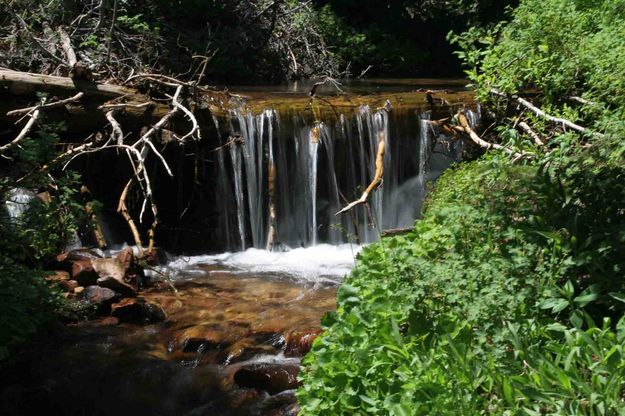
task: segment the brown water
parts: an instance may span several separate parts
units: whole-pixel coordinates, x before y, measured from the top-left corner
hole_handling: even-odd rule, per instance
[[[159,415],[285,415],[297,412],[292,390],[272,395],[263,390],[239,387],[232,379],[237,370],[254,363],[275,363],[286,367],[300,364],[294,342],[301,334],[316,333],[319,329],[319,320],[324,313],[335,309],[335,284],[302,281],[292,274],[278,273],[246,273],[224,265],[196,265],[177,271],[176,294],[164,281],[141,293],[148,301],[162,305],[169,315],[166,322],[142,327],[128,324],[116,325],[108,318],[94,322],[68,326],[53,340],[31,345],[23,350],[11,367],[3,371],[0,414],[34,414],[37,409],[47,409],[45,414],[86,415],[122,415],[126,414]]]

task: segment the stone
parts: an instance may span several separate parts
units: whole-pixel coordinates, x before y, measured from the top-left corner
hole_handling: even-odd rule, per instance
[[[64,271],[55,271],[50,274],[44,277],[44,281],[45,280],[49,283],[60,283],[61,281],[65,281],[70,280],[70,275],[68,272]]]
[[[86,287],[80,286],[79,286],[75,288],[74,289],[73,293],[78,296],[83,292],[84,292],[85,288]]]
[[[59,286],[64,292],[73,293],[75,288],[79,287],[79,285],[77,281],[73,280],[63,280],[58,283]]]
[[[86,302],[97,305],[102,305],[109,304],[109,305],[119,298],[119,295],[114,291],[110,289],[98,286],[92,285],[93,286],[88,286],[82,291],[80,299]]]
[[[267,416],[297,416],[300,410],[295,394],[293,390],[288,390],[269,397],[267,399],[260,403],[258,410],[260,411],[257,413]]]
[[[62,262],[72,262],[82,260],[89,260],[97,258],[102,258],[102,256],[93,250],[84,248],[79,249],[68,251],[70,252],[63,253],[57,256],[57,261]]]
[[[116,255],[116,259],[121,263],[123,269],[126,271],[131,268],[135,262],[135,258],[134,253],[131,247],[127,247],[121,251]]]
[[[310,351],[313,342],[322,331],[319,329],[313,329],[305,331],[296,331],[292,332],[287,335],[284,350],[285,357],[302,357]]]
[[[88,286],[95,285],[98,279],[98,275],[94,269],[90,259],[84,259],[72,261],[71,266],[71,273],[72,279],[76,280],[80,285],[85,287]]]
[[[120,323],[147,324],[159,322],[166,320],[167,316],[164,310],[158,305],[147,302],[144,298],[139,297],[137,298],[125,299],[117,303],[112,305],[111,310],[112,308],[111,316],[118,318]]]
[[[264,390],[273,395],[283,391],[297,388],[300,384],[297,379],[297,375],[299,371],[299,366],[291,364],[259,363],[246,365],[238,370],[234,375],[234,381],[241,387],[252,388],[260,390]]]
[[[126,271],[118,258],[104,258],[102,259],[93,259],[91,262],[95,271],[98,275],[97,284],[102,287],[108,288],[120,293],[125,297],[135,297],[138,287],[130,284],[125,281]]]

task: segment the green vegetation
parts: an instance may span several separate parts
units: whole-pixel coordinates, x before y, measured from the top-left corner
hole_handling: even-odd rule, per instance
[[[453,38],[462,48],[461,57],[469,66],[468,73],[484,103],[496,114],[498,136],[505,145],[530,152],[532,157],[514,161],[502,154],[489,154],[476,161],[464,163],[443,175],[430,196],[422,218],[409,235],[386,239],[363,250],[356,268],[339,289],[337,313],[324,317],[325,333],[317,339],[301,373],[304,385],[298,393],[303,415],[373,414],[388,415],[430,414],[613,415],[625,413],[623,384],[625,379],[625,257],[625,159],[625,88],[625,1],[523,0],[507,22],[487,30],[475,29]],[[507,99],[489,94],[493,87],[507,93],[530,93],[532,101],[551,114],[571,120],[601,134],[572,132],[518,108]],[[515,128],[522,119],[547,143],[541,146]],[[585,98],[582,104],[569,97]]]
[[[177,1],[115,0],[98,1],[56,0],[45,2],[30,0],[2,0],[0,4],[0,64],[13,69],[40,73],[66,75],[63,52],[58,47],[57,26],[64,25],[71,36],[79,57],[89,65],[99,79],[121,79],[136,71],[155,72],[173,75],[200,75],[204,57],[211,57],[204,73],[204,81],[249,82],[253,83],[320,76],[357,76],[370,66],[367,76],[402,76],[456,74],[460,72],[458,61],[451,58],[451,49],[444,38],[449,30],[461,31],[473,24],[489,22],[500,18],[505,7],[514,1],[474,0],[443,1],[439,0],[382,2],[375,0],[316,0],[312,2],[297,0],[226,0],[220,1],[186,0]]]
[[[84,209],[77,201],[76,193],[79,186],[78,175],[71,171],[63,173],[54,172],[54,178],[41,171],[42,166],[49,165],[55,155],[55,146],[59,141],[58,133],[63,127],[50,124],[39,132],[36,140],[26,140],[22,147],[11,153],[12,161],[0,180],[0,228],[0,361],[8,356],[11,349],[25,342],[44,326],[56,320],[75,320],[88,313],[88,308],[66,301],[61,292],[48,286],[44,279],[46,269],[56,257],[72,239],[78,227],[78,221],[84,217]],[[15,191],[33,195],[38,192],[48,193],[50,199],[33,197],[19,217],[9,217],[4,201],[13,200]]]

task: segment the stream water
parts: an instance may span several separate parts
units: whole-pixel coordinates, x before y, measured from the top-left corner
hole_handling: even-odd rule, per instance
[[[170,276],[177,293],[163,280],[140,293],[148,301],[161,305],[169,315],[165,322],[143,326],[120,324],[110,318],[66,326],[44,341],[27,344],[1,372],[0,414],[33,414],[44,408],[48,414],[83,415],[293,415],[298,412],[294,394],[299,361],[319,332],[321,315],[335,309],[336,287],[353,266],[361,245],[378,240],[381,230],[411,225],[417,217],[429,182],[462,156],[463,144],[438,133],[425,121],[433,116],[434,105],[428,110],[425,94],[420,105],[402,104],[397,96],[380,107],[367,104],[325,111],[290,107],[288,97],[300,98],[311,85],[292,85],[282,90],[247,88],[247,95],[272,98],[261,111],[239,107],[213,119],[216,146],[226,146],[216,153],[219,223],[216,233],[222,238],[224,254],[172,258],[159,271]],[[459,83],[406,80],[384,81],[349,84],[354,92],[372,91],[384,95],[419,88],[461,88]],[[334,214],[349,201],[358,197],[375,173],[374,163],[381,136],[385,141],[383,185],[371,195],[368,210],[364,205],[338,218]],[[264,251],[273,225],[275,233],[274,251]],[[436,107],[439,114],[453,115],[454,105]],[[17,205],[9,207],[15,217],[21,212]],[[275,219],[270,216],[273,199]]]

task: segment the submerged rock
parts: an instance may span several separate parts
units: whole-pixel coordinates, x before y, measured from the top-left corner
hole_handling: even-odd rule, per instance
[[[297,375],[299,371],[299,366],[291,364],[258,363],[246,365],[234,373],[234,380],[239,387],[244,387],[264,390],[273,395],[283,391],[297,388],[300,384],[297,379]]]
[[[297,416],[300,410],[294,390],[287,390],[272,396],[263,401],[258,407],[258,413],[267,416]]]
[[[112,305],[111,310],[112,308],[111,316],[118,318],[120,323],[149,324],[163,321],[167,319],[167,316],[164,310],[160,306],[148,302],[142,298],[134,298],[130,299],[125,299],[117,303]]]
[[[310,351],[313,341],[323,332],[319,329],[313,329],[305,331],[296,331],[289,333],[286,339],[286,343],[284,352],[286,357],[302,357]]]

